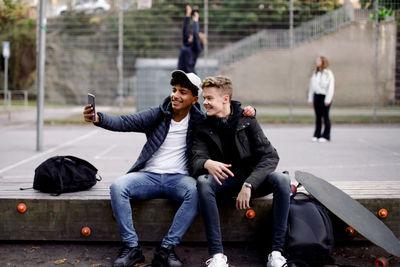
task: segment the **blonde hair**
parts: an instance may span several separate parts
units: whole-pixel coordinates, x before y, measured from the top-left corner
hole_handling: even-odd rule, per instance
[[[233,91],[232,85],[232,81],[228,77],[222,76],[216,76],[214,77],[207,77],[203,80],[201,84],[201,88],[203,89],[207,87],[214,87],[221,91],[222,94],[226,94],[229,96],[229,100],[231,100]]]

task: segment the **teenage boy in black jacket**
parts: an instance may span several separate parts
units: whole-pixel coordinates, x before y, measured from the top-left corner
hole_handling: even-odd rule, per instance
[[[287,260],[280,254],[283,253],[289,207],[290,193],[290,180],[288,176],[274,171],[278,165],[279,159],[277,152],[266,137],[257,121],[254,117],[245,117],[241,115],[243,111],[239,102],[231,100],[232,94],[232,85],[230,79],[222,76],[205,78],[202,83],[203,94],[207,117],[205,120],[196,123],[193,141],[191,165],[194,173],[194,177],[198,177],[197,185],[199,196],[200,210],[204,221],[209,253],[212,257],[205,263],[210,267],[228,267],[227,257],[223,253],[219,216],[216,199],[216,195],[224,191],[232,192],[237,196],[236,209],[250,209],[249,202],[251,197],[258,197],[273,193],[273,229],[272,252],[268,256],[268,267],[282,266]]]

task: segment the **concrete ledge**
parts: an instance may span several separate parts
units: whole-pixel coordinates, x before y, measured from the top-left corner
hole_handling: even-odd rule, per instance
[[[56,197],[32,190],[24,191],[15,190],[16,186],[0,186],[0,240],[37,240],[78,241],[119,241],[120,239],[117,227],[110,205],[108,185],[97,185],[88,191],[64,194]],[[245,211],[239,211],[235,209],[234,199],[219,202],[223,240],[232,242],[264,240],[270,231],[272,199],[267,197],[253,200],[256,217],[252,220],[245,218]],[[389,214],[383,221],[394,233],[399,239],[400,235],[400,182],[342,182],[335,184],[356,199],[371,211],[376,214],[379,209],[384,208],[388,210]],[[163,199],[156,199],[132,203],[134,224],[141,241],[158,242],[166,234],[174,216],[177,206],[174,202]],[[183,241],[190,242],[206,242],[202,220],[199,215],[184,237]],[[337,236],[343,237],[345,227],[339,224],[335,224]],[[91,228],[91,235],[86,237],[81,234],[81,229],[86,226]],[[25,203],[27,210],[23,213],[18,212],[17,207],[19,203]],[[356,235],[355,239],[359,239]]]
[[[1,223],[0,230],[0,240],[61,240],[80,241],[84,240],[93,241],[119,241],[120,239],[117,227],[109,200],[65,199],[0,199],[0,219]],[[178,206],[174,202],[164,199],[154,199],[146,201],[132,203],[134,224],[141,241],[158,242],[167,233]],[[255,218],[251,220],[247,219],[244,211],[236,211],[233,200],[220,204],[221,221],[224,240],[229,241],[236,241],[255,240],[260,233],[256,230],[261,228],[269,218],[268,213],[271,209],[272,203],[271,199],[254,200]],[[199,242],[206,241],[201,217],[198,215],[182,241]],[[81,234],[81,230],[84,226],[91,228],[91,235],[86,237]],[[17,212],[18,203],[24,203],[28,209],[23,213]]]

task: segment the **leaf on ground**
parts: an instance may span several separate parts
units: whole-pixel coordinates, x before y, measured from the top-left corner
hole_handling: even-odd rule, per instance
[[[54,261],[55,266],[56,265],[59,265],[64,263],[68,260],[64,258],[65,259],[61,259]]]
[[[32,246],[30,249],[29,253],[34,253],[35,251],[39,249],[39,247],[37,246]]]

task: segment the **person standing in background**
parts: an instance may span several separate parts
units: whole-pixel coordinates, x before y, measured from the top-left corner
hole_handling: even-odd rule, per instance
[[[320,56],[316,58],[316,67],[314,72],[310,80],[309,90],[308,97],[308,101],[309,105],[314,107],[315,115],[316,116],[315,123],[315,129],[312,141],[316,142],[325,143],[331,141],[330,131],[331,133],[331,122],[329,116],[329,111],[332,103],[332,99],[334,94],[334,77],[333,73],[329,68],[329,64],[327,58]],[[322,134],[322,117],[324,122],[324,130]]]
[[[183,34],[183,43],[181,47],[178,62],[177,68],[187,73],[195,73],[195,67],[198,57],[203,50],[203,46],[205,42],[205,38],[204,34],[199,32],[199,12],[195,9],[192,13],[192,9],[189,4],[186,7],[186,15],[184,19],[182,34]],[[192,24],[193,31],[191,34],[189,29],[190,25],[190,21],[191,17],[193,20],[193,26]]]

